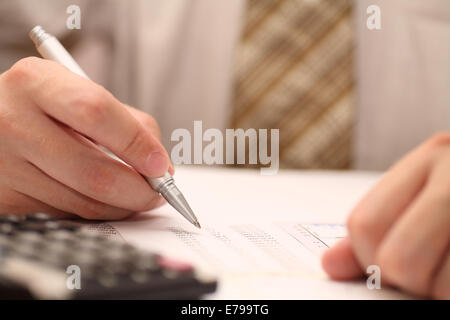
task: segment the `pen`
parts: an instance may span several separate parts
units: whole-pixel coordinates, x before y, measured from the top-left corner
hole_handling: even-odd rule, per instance
[[[44,58],[58,62],[66,67],[73,72],[81,76],[89,79],[89,78],[68,52],[56,38],[47,32],[40,26],[36,26],[30,31],[29,36],[34,43],[38,51],[42,56]],[[143,176],[144,178],[154,190],[163,196],[171,206],[184,216],[187,220],[200,229],[200,225],[195,215],[183,195],[175,185],[173,178],[167,171],[164,176],[157,178],[150,178]],[[127,165],[129,165],[108,150],[105,150],[111,157]]]

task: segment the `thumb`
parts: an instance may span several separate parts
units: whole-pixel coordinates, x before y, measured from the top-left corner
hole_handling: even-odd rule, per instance
[[[351,242],[349,238],[344,238],[332,247],[326,251],[322,257],[322,266],[325,271],[332,279],[339,280],[349,280],[357,278],[362,277],[364,273],[360,266],[352,249]]]

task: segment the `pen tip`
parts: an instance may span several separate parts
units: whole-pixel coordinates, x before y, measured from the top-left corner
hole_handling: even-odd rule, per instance
[[[197,228],[201,229],[201,226],[197,220],[194,224]]]

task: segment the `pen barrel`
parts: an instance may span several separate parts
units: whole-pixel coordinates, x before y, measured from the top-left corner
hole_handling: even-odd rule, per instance
[[[36,47],[41,56],[49,60],[55,61],[63,65],[73,72],[81,76],[90,79],[86,74],[72,57],[62,45],[55,37],[44,31],[42,27],[37,26],[31,30],[29,35],[35,44]]]

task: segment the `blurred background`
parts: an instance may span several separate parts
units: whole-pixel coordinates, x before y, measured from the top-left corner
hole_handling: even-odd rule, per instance
[[[170,150],[173,145],[169,137],[174,129],[183,127],[193,132],[193,120],[203,120],[203,128],[249,128],[280,128],[280,164],[281,168],[385,170],[405,153],[437,131],[450,129],[450,1],[444,0],[153,0],[121,1],[117,0],[0,0],[0,72],[6,71],[18,60],[27,56],[38,55],[27,34],[36,25],[41,25],[62,42],[92,79],[105,87],[123,102],[148,112],[156,118],[162,130],[164,144]],[[369,30],[366,26],[368,5],[378,5],[381,10],[381,30]],[[81,29],[69,30],[66,25],[68,6],[74,4],[81,8]]]

